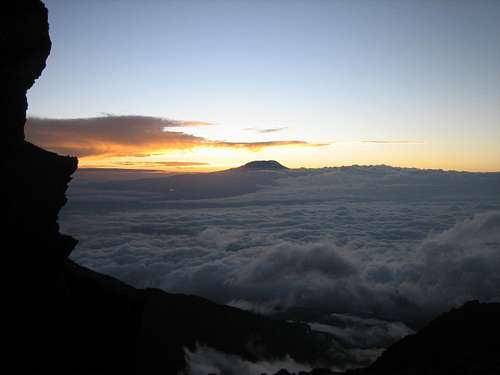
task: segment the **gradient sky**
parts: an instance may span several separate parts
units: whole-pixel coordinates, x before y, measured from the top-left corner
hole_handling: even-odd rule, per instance
[[[171,130],[201,142],[194,145],[156,148],[157,142],[144,143],[154,155],[144,156],[148,150],[98,154],[80,160],[83,166],[146,166],[153,162],[179,162],[194,170],[207,170],[236,165],[255,159],[275,159],[291,167],[317,167],[356,164],[377,164],[485,171],[500,170],[500,1],[158,1],[78,1],[44,0],[48,8],[53,47],[44,73],[29,93],[29,116],[63,119],[123,116],[146,116],[168,119]],[[48,145],[57,150],[71,150],[71,131],[67,140],[59,137],[60,144]],[[175,127],[175,121],[207,122],[211,125]],[[271,142],[269,147],[246,147],[241,144]],[[313,145],[271,143],[277,141],[302,141]],[[187,166],[191,162],[209,164]]]

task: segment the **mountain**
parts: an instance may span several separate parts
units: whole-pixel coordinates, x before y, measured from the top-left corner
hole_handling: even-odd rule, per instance
[[[99,191],[128,192],[146,192],[158,194],[167,200],[193,200],[223,198],[256,192],[261,187],[276,184],[275,180],[283,176],[281,172],[290,170],[278,162],[272,161],[253,161],[237,168],[217,172],[207,173],[177,174],[175,175],[112,181],[81,184],[74,191],[81,189],[95,189]]]
[[[481,303],[477,301],[471,301],[460,307],[443,314],[432,321],[425,327],[415,334],[407,336],[387,349],[363,374],[369,375],[386,374],[500,374],[500,303]]]
[[[477,301],[471,301],[436,318],[415,334],[407,336],[392,345],[368,368],[347,371],[342,375],[420,375],[433,374],[462,375],[491,375],[500,374],[500,303],[481,303]],[[303,372],[299,375],[327,375],[340,374],[326,369],[316,369],[311,372]],[[284,369],[274,375],[289,375],[293,374]]]
[[[256,161],[252,161],[232,170],[239,170],[243,171],[247,170],[256,171],[275,171],[286,170],[290,169],[286,167],[280,163],[274,160],[260,160]]]

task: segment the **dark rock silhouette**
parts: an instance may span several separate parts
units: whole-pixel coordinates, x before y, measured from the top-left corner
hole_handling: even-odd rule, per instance
[[[3,118],[2,125],[2,156],[1,161],[3,174],[2,193],[6,223],[3,227],[4,252],[8,259],[3,262],[17,275],[9,281],[16,288],[9,293],[8,325],[15,331],[6,337],[13,354],[30,353],[30,361],[41,363],[45,360],[40,350],[45,344],[53,323],[66,313],[52,304],[57,295],[65,293],[61,279],[63,262],[76,244],[75,240],[59,233],[57,214],[66,201],[64,194],[71,175],[77,168],[77,158],[59,156],[36,147],[24,140],[24,126],[27,107],[26,92],[40,75],[45,66],[45,61],[50,52],[51,44],[48,32],[47,11],[40,1],[11,1],[1,5],[0,28],[0,80],[1,84],[0,107]],[[14,360],[14,355],[6,358]]]
[[[500,303],[480,303],[476,301],[471,301],[436,318],[415,334],[407,336],[391,346],[368,368],[346,371],[343,375],[410,375],[443,374],[493,375],[500,374]],[[326,369],[316,369],[311,372],[299,372],[300,375],[340,374]],[[289,375],[293,374],[284,369],[274,375]]]
[[[363,374],[486,374],[500,374],[500,303],[481,303],[473,301],[444,314],[435,319],[417,333],[404,338],[387,349]]]

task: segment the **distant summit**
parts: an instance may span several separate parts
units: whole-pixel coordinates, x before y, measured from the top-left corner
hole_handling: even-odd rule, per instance
[[[288,168],[284,166],[280,163],[274,160],[261,160],[259,161],[252,161],[241,166],[237,168],[234,169],[238,170],[288,170]]]

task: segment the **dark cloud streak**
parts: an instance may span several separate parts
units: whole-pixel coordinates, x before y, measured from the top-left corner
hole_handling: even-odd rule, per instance
[[[265,134],[279,132],[284,130],[288,128],[287,127],[269,128],[260,129],[262,128],[249,127],[251,128],[246,128],[243,130],[249,131],[253,131],[259,133]]]
[[[326,144],[313,144],[298,140],[286,140],[255,142],[236,142],[217,140],[212,140],[178,131],[172,131],[168,129],[179,127],[183,128],[212,125],[212,123],[200,121],[181,121],[149,116],[116,116],[108,115],[99,117],[68,119],[28,118],[26,126],[26,135],[28,140],[47,149],[64,154],[72,154],[80,157],[99,156],[145,156],[170,150],[181,150],[199,147],[215,147],[242,148],[255,151],[270,147],[296,146],[313,147],[322,146]]]
[[[403,140],[363,140],[365,141],[361,141],[361,143],[372,144],[423,144],[425,143],[421,141]]]

